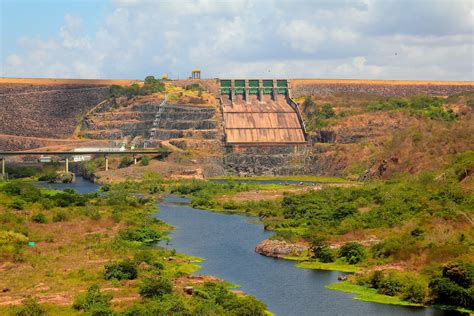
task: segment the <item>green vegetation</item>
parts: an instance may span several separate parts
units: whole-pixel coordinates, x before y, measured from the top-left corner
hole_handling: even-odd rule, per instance
[[[151,159],[151,158],[147,156],[143,156],[140,161],[140,165],[143,166],[148,166]]]
[[[15,307],[12,308],[11,313],[12,316],[42,316],[47,315],[46,311],[39,303],[38,305],[38,300],[30,296],[26,298],[22,301],[22,305]]]
[[[329,269],[338,269],[342,271],[353,271],[373,266],[403,264],[405,269],[419,271],[415,273],[385,270],[373,276],[365,272],[353,278],[357,284],[374,289],[376,294],[397,297],[390,302],[406,301],[417,304],[440,304],[466,308],[472,304],[472,281],[465,281],[472,272],[474,231],[470,229],[474,212],[473,188],[465,182],[474,168],[474,151],[468,151],[453,156],[452,162],[445,169],[438,172],[423,172],[416,175],[398,175],[387,181],[375,181],[353,186],[327,186],[319,190],[296,194],[287,192],[281,199],[255,201],[223,199],[219,197],[250,189],[252,184],[189,182],[172,188],[172,192],[189,196],[194,207],[225,211],[242,212],[259,216],[266,228],[276,232],[274,238],[296,241],[303,239],[310,242],[313,258],[309,261],[298,263],[297,267]],[[343,243],[338,249],[328,247],[341,237],[359,235],[362,242]],[[463,277],[446,271],[463,271]],[[371,240],[365,240],[371,234]]]
[[[348,282],[339,282],[326,286],[327,289],[357,294],[356,299],[365,301],[381,303],[386,304],[390,304],[410,306],[421,306],[421,304],[414,303],[401,300],[399,297],[389,296],[377,293],[377,290],[365,287],[360,285],[352,284]]]
[[[193,282],[185,277],[200,267],[188,262],[198,260],[156,246],[156,242],[165,238],[171,227],[151,216],[156,210],[156,194],[163,193],[166,182],[154,175],[148,173],[142,183],[126,182],[104,187],[101,194],[79,194],[73,190],[58,191],[37,189],[25,181],[0,182],[0,261],[14,267],[21,263],[23,268],[4,270],[0,276],[0,284],[9,289],[12,297],[31,295],[21,306],[0,306],[0,314],[25,315],[74,315],[78,314],[99,315],[218,315],[223,313],[227,315],[264,315],[265,305],[251,297],[239,296],[229,291],[225,283],[207,283],[203,285],[185,284],[196,287],[195,294],[191,295],[183,293],[183,282]],[[62,305],[41,304],[33,297],[41,295],[45,291],[52,297],[63,297],[66,292],[74,297],[74,301],[65,301]],[[41,281],[48,285],[47,291],[37,286]]]
[[[154,93],[161,92],[165,92],[165,86],[162,81],[157,79],[153,76],[147,76],[144,80],[144,85],[140,87],[140,85],[136,83],[128,86],[112,85],[109,90],[109,97],[113,97],[126,96],[129,98],[140,95],[148,95]]]
[[[104,275],[105,279],[110,280],[110,279],[125,280],[125,279],[130,280],[136,279],[138,275],[137,268],[135,263],[129,260],[118,262],[112,262],[105,265],[105,273]]]
[[[366,105],[366,111],[377,111],[400,110],[407,110],[412,113],[432,119],[446,121],[453,121],[457,120],[458,116],[451,108],[445,109],[446,100],[442,98],[422,95],[406,98],[390,98],[385,101],[378,101],[372,102]]]
[[[144,298],[162,298],[163,296],[172,292],[172,283],[167,278],[162,277],[158,278],[148,278],[144,280],[140,286],[139,291],[140,295]]]
[[[307,131],[313,131],[319,128],[327,126],[336,116],[336,113],[332,104],[328,103],[325,103],[320,106],[315,104],[311,97],[306,97],[304,100],[302,105],[305,116],[305,123]]]

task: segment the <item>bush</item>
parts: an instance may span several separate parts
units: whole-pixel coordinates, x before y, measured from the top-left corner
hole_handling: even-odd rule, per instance
[[[335,116],[335,112],[332,105],[328,103],[324,104],[323,103],[320,114],[322,118],[327,119],[331,118]]]
[[[149,159],[151,158],[147,156],[143,156],[140,161],[140,165],[143,166],[148,166],[151,159]]]
[[[440,278],[435,278],[430,281],[429,286],[434,296],[434,302],[440,304],[465,307],[472,308],[474,301],[474,293],[472,289],[464,288],[458,285],[458,284],[447,278]]]
[[[155,242],[160,240],[162,236],[158,231],[156,231],[149,227],[144,226],[144,227],[133,228],[129,228],[125,230],[121,231],[119,235],[121,239],[129,241],[136,241],[146,243],[150,243]]]
[[[37,299],[30,296],[28,297],[22,301],[22,305],[15,307],[12,308],[12,312],[11,314],[15,316],[40,316],[47,315],[46,310],[39,304]]]
[[[392,273],[388,275],[388,276],[384,278],[379,282],[378,293],[390,296],[395,296],[402,292],[403,284],[400,278],[395,274]]]
[[[349,264],[356,264],[363,260],[365,256],[365,251],[364,247],[360,244],[356,242],[349,242],[342,246],[339,250],[339,256],[340,258],[344,258]]]
[[[41,223],[43,224],[48,222],[47,218],[46,218],[45,214],[41,213],[39,213],[32,216],[32,221],[36,223]]]
[[[426,285],[422,284],[414,279],[408,279],[403,286],[403,290],[401,298],[404,300],[420,304],[425,302],[427,293]]]
[[[330,248],[327,246],[323,246],[318,248],[315,250],[314,256],[320,260],[318,261],[325,263],[334,262],[335,258],[334,259],[334,255]]]
[[[144,298],[161,298],[166,294],[170,294],[172,291],[172,283],[167,279],[163,277],[158,278],[146,278],[139,287],[139,291],[140,295]]]
[[[79,295],[75,300],[73,304],[73,308],[77,310],[88,311],[99,310],[103,311],[108,310],[110,306],[110,302],[113,296],[110,294],[101,294],[99,285],[93,284],[95,285],[90,286],[85,294]]]
[[[304,101],[302,105],[303,105],[303,113],[308,113],[310,109],[311,109],[315,108],[315,104],[311,97],[307,96],[308,97],[305,97]]]
[[[112,262],[105,265],[105,273],[104,277],[108,280],[113,279],[122,280],[127,279],[129,280],[136,279],[138,274],[135,264],[131,261],[127,261],[117,262]]]
[[[60,222],[68,220],[67,219],[67,214],[61,211],[53,215],[53,219],[52,217],[53,222]]]
[[[16,199],[11,203],[10,202],[9,207],[16,210],[23,210],[25,207],[26,206],[26,202],[20,199]]]
[[[119,164],[119,168],[123,168],[127,167],[132,164],[133,161],[127,156],[123,157],[122,157]]]
[[[474,283],[474,264],[465,263],[457,262],[453,262],[455,263],[450,263],[444,266],[442,272],[443,277],[449,279],[457,284],[462,287],[467,288],[471,287]]]

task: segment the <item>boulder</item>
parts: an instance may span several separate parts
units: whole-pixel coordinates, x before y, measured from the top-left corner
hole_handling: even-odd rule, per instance
[[[58,172],[54,177],[53,176],[49,182],[54,183],[71,183],[75,181],[75,174],[71,172]]]
[[[257,245],[255,249],[256,252],[262,255],[272,257],[281,258],[287,256],[298,256],[305,252],[309,250],[309,247],[303,245],[290,243],[285,241],[277,240],[264,240]]]

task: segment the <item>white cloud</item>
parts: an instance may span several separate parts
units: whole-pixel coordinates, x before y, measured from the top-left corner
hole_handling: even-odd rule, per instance
[[[175,77],[185,77],[193,67],[200,67],[207,77],[307,77],[409,79],[473,80],[473,9],[471,0],[450,2],[446,1],[366,0],[355,1],[343,0],[294,1],[244,0],[231,1],[193,0],[180,1],[114,0],[100,22],[95,34],[85,35],[80,17],[67,14],[57,33],[46,39],[27,37],[18,38],[18,50],[2,60],[1,76],[48,76],[90,78],[141,78],[149,74],[159,75],[167,73]]]
[[[20,56],[13,54],[9,54],[11,55],[7,56],[6,62],[8,66],[17,67],[21,66],[22,62],[22,60]]]

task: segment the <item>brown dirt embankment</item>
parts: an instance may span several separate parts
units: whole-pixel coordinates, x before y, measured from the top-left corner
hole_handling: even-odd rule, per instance
[[[363,94],[385,96],[407,96],[421,94],[426,94],[436,96],[446,96],[465,92],[474,91],[474,82],[470,81],[415,81],[393,80],[349,80],[327,79],[293,79],[291,83],[293,97],[312,96],[327,96],[343,94]]]
[[[42,85],[64,85],[66,84],[79,85],[127,85],[140,82],[139,80],[112,79],[68,79],[46,78],[0,78],[0,84],[19,84]]]

